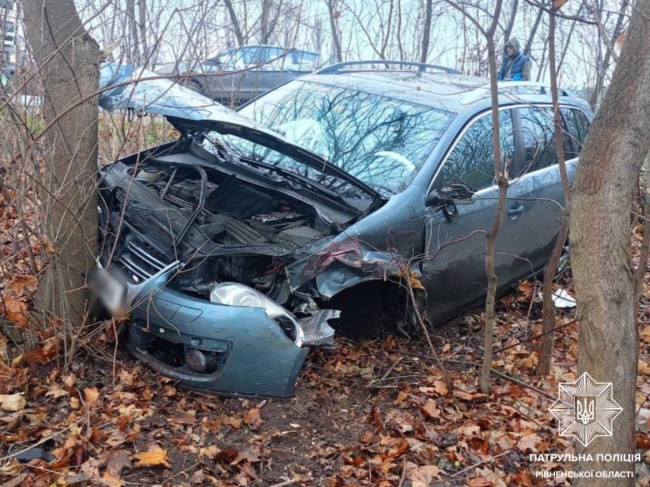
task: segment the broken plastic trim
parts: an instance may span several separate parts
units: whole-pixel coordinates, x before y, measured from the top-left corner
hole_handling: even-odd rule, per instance
[[[147,288],[167,281],[171,273],[176,271],[184,266],[180,261],[173,262],[165,267],[148,279],[138,284],[131,284],[125,279],[120,279],[115,273],[111,267],[105,268],[98,257],[96,261],[98,267],[91,272],[89,278],[89,288],[92,294],[97,297],[107,310],[115,317],[122,317],[127,316],[137,297]]]

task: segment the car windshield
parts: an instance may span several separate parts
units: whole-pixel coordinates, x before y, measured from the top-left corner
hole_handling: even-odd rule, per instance
[[[438,109],[359,91],[300,81],[295,81],[278,88],[241,109],[240,113],[275,131],[294,143],[317,153],[335,165],[367,184],[386,193],[395,194],[406,188],[453,119],[456,114]],[[226,137],[228,143],[247,155],[311,177],[308,170],[285,156],[240,138]]]

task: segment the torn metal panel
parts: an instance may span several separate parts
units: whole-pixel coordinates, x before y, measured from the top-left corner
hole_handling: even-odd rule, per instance
[[[406,264],[402,256],[389,252],[384,252],[371,249],[357,238],[350,238],[344,235],[345,239],[336,239],[302,260],[287,267],[292,289],[298,290],[311,281],[315,282],[317,290],[322,297],[329,298],[348,288],[369,280],[382,280],[406,277],[404,268]],[[411,263],[409,274],[416,287],[420,287],[421,273],[418,262]]]
[[[328,324],[328,320],[340,318],[340,310],[325,309],[316,311],[310,316],[298,320],[303,331],[304,335],[304,345],[309,346],[334,346],[334,329]]]

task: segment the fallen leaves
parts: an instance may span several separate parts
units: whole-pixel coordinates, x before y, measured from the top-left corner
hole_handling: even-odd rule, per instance
[[[440,478],[441,471],[436,465],[428,465],[418,466],[415,464],[409,462],[406,466],[406,476],[412,483],[412,487],[429,487],[433,481]]]
[[[133,456],[137,463],[136,464],[137,467],[147,467],[164,466],[168,468],[172,468],[167,457],[167,450],[161,448],[157,445],[153,445],[147,452],[138,453]]]
[[[538,435],[534,434],[529,434],[524,436],[519,440],[517,444],[517,448],[523,453],[537,453],[537,446],[541,443],[541,439]]]
[[[245,414],[244,419],[245,424],[250,428],[254,430],[260,428],[263,423],[260,414],[260,409],[256,407],[257,408],[252,408]]]
[[[8,282],[3,291],[3,298],[0,302],[0,310],[4,309],[5,316],[12,321],[19,327],[25,328],[29,326],[30,318],[29,308],[28,304],[31,300],[31,296],[36,290],[38,286],[38,281],[34,276],[24,275],[14,275],[9,283]]]
[[[650,375],[650,365],[646,362],[642,360],[638,359],[638,373],[642,375]]]
[[[4,395],[0,395],[0,408],[5,411],[11,412],[15,412],[20,411],[24,409],[26,405],[26,399],[22,393],[15,393],[17,394]]]
[[[519,368],[524,371],[532,371],[536,369],[539,359],[537,352],[533,352],[523,359],[519,361]]]
[[[131,466],[131,456],[129,452],[125,450],[117,450],[107,454],[105,457],[107,473],[108,471],[111,475],[111,476],[118,479],[121,477],[123,469],[127,468]]]
[[[432,399],[428,399],[425,404],[421,406],[421,410],[426,417],[431,419],[439,417],[441,413],[437,406],[436,401]]]
[[[94,405],[98,401],[100,393],[98,389],[95,387],[91,387],[93,388],[85,388],[84,391],[84,400],[86,404],[90,405]]]

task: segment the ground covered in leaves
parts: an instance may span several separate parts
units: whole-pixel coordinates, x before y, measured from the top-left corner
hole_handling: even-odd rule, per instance
[[[529,453],[572,453],[573,444],[558,437],[549,411],[559,382],[575,379],[577,330],[572,311],[562,312],[552,375],[542,378],[535,377],[541,308],[535,284],[524,283],[500,301],[496,369],[514,380],[495,375],[491,395],[479,393],[476,364],[481,361],[482,313],[476,310],[432,334],[440,360],[435,360],[422,340],[408,340],[394,336],[374,341],[338,340],[336,351],[313,350],[298,381],[296,397],[288,401],[224,399],[179,389],[172,380],[157,375],[118,348],[113,359],[108,352],[103,360],[82,359],[67,372],[59,372],[51,340],[35,353],[2,365],[0,384],[1,475],[6,485],[197,485],[236,486],[309,485],[339,486],[366,485],[389,486],[468,485],[473,486],[544,485],[534,471],[567,467],[560,464],[530,463]],[[644,340],[639,381],[639,404],[644,403],[650,391],[648,359],[650,351]],[[35,445],[52,456],[21,465],[11,455]],[[650,328],[642,328],[642,338],[650,343]],[[647,448],[647,437],[641,433],[637,441]]]

